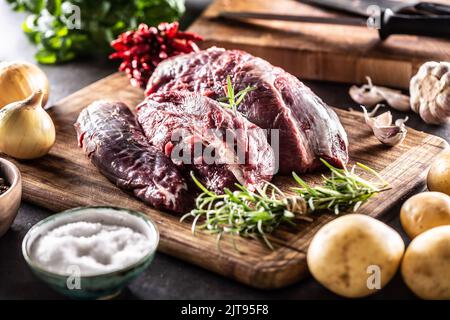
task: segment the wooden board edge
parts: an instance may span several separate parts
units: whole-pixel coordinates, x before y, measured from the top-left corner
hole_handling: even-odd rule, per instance
[[[321,52],[306,50],[284,49],[281,52],[279,48],[268,46],[251,45],[242,43],[238,44],[231,42],[224,41],[218,42],[206,40],[200,47],[204,48],[215,46],[223,47],[227,49],[237,49],[245,51],[251,54],[262,58],[298,77],[304,80],[330,81],[347,84],[361,84],[367,82],[366,76],[370,74],[371,78],[374,83],[381,83],[386,86],[404,89],[409,89],[410,78],[415,74],[420,66],[426,60],[420,60],[413,62],[401,60],[372,57],[365,57],[360,54],[354,55],[331,53],[325,51]],[[387,75],[384,71],[388,65],[392,72]],[[305,63],[297,63],[302,60]]]
[[[201,257],[202,253],[198,248],[190,247],[190,250],[182,249],[176,245],[176,239],[166,239],[166,241],[160,245],[159,251],[164,253],[181,259],[187,262],[231,279],[258,289],[271,290],[285,287],[294,283],[304,278],[308,275],[308,270],[305,262],[307,258],[305,254],[301,255],[292,259],[278,260],[277,261],[263,260],[255,265],[242,260],[237,264],[217,251],[217,258],[220,263],[204,263]]]

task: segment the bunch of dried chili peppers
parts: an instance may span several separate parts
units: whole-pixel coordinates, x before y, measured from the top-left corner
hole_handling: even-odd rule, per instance
[[[123,60],[119,69],[127,74],[133,86],[141,87],[145,87],[149,78],[158,64],[169,57],[175,56],[184,53],[188,53],[200,50],[194,41],[202,41],[202,37],[194,33],[179,31],[179,22],[162,23],[155,27],[151,27],[145,24],[140,24],[137,30],[128,31],[121,34],[116,40],[112,41],[111,46],[117,51],[110,55],[110,59],[119,59]]]

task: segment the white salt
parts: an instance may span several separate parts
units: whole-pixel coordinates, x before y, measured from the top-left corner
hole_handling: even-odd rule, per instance
[[[31,259],[45,270],[59,274],[66,274],[72,272],[74,267],[78,268],[82,276],[87,276],[107,273],[125,268],[136,263],[149,253],[152,248],[151,241],[144,235],[126,226],[110,225],[97,222],[89,222],[81,221],[66,224],[51,230],[41,236],[33,243],[31,252]]]

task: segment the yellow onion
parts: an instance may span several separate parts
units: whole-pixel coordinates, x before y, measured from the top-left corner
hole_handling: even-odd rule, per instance
[[[41,89],[44,93],[42,106],[46,105],[48,99],[49,89],[49,83],[46,75],[40,68],[32,64],[25,62],[16,62],[4,62],[0,63],[0,109],[13,102],[20,101],[26,99],[34,92]]]
[[[32,159],[41,157],[48,153],[55,141],[55,128],[51,118],[47,112],[43,109],[42,104],[44,94],[42,90],[38,90],[25,100],[11,103],[0,110],[0,151],[12,157],[19,159]]]

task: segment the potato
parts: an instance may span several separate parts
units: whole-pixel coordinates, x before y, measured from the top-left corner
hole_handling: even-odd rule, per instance
[[[405,231],[411,239],[424,232],[432,228],[443,225],[450,225],[450,197],[443,193],[437,192],[425,192],[416,195],[408,199],[403,205],[401,209],[400,216],[401,223]]]
[[[335,293],[347,297],[363,297],[374,293],[386,285],[396,272],[404,251],[404,244],[399,234],[394,230],[378,220],[362,214],[350,214],[338,218],[330,222],[321,228],[314,237],[307,252],[307,261],[310,271],[316,280]],[[377,287],[372,287],[374,279]]]
[[[438,191],[450,195],[450,149],[439,154],[432,163],[429,170],[427,177],[427,186],[430,191]]]
[[[419,297],[425,299],[450,299],[450,226],[441,226],[429,230],[421,234],[413,240],[407,249],[402,263],[401,270],[403,278],[408,287]]]

